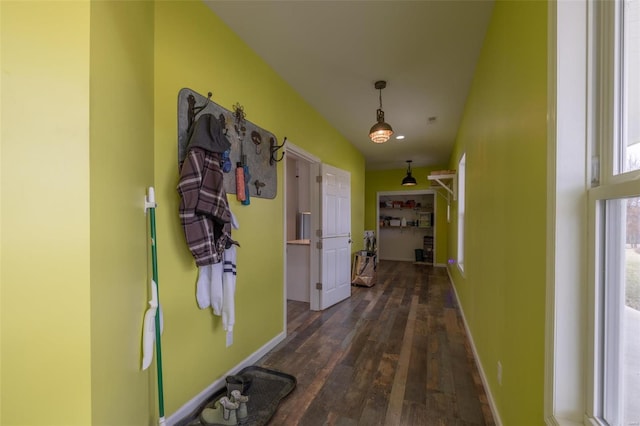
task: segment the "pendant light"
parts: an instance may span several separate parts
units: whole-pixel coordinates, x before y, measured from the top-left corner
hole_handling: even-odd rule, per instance
[[[407,171],[407,175],[403,178],[402,183],[403,186],[413,186],[417,184],[417,183],[416,179],[412,176],[411,169],[411,164],[412,160],[407,160],[408,166]]]
[[[371,127],[370,131],[369,136],[372,142],[380,144],[386,142],[393,134],[393,130],[391,126],[384,121],[384,112],[382,109],[382,99],[381,92],[386,86],[386,81],[376,81],[374,87],[380,91],[379,99],[380,101],[380,107],[377,111],[377,123]]]

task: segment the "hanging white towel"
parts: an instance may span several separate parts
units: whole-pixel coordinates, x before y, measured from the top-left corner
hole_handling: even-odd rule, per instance
[[[234,245],[224,251],[223,256],[224,265],[223,276],[223,293],[224,297],[222,318],[224,331],[227,331],[228,336],[232,332],[235,321],[235,299],[236,277],[236,246]],[[231,222],[233,229],[239,229],[239,224],[235,215],[231,211]]]
[[[210,297],[210,305],[215,315],[219,316],[223,315],[224,304],[229,300],[232,306],[233,304],[233,295],[235,292],[235,245],[231,245],[231,248],[225,250],[223,257],[223,261],[215,264],[209,265],[211,268],[210,279],[208,288]],[[234,289],[230,296],[225,297],[225,290],[223,284],[226,267],[224,259],[228,257],[227,252],[233,248],[233,278]],[[231,224],[234,229],[238,229],[238,222],[232,211],[231,214]],[[233,306],[230,307],[233,311]]]
[[[218,316],[222,315],[223,299],[223,263],[222,261],[215,264],[211,265],[212,269],[210,284],[210,288],[211,306],[214,314]]]
[[[211,298],[210,287],[212,271],[212,265],[205,265],[199,267],[198,278],[196,288],[196,297],[198,305],[200,309],[204,309],[211,306]]]
[[[235,322],[235,301],[236,275],[236,248],[233,244],[229,249],[225,250],[223,256],[224,261],[223,282],[223,293],[224,299],[223,303],[222,318],[223,326],[224,330],[229,332],[233,330],[233,326]]]
[[[239,229],[239,225],[237,219],[233,213],[234,212],[230,211],[231,221],[231,222],[233,229]]]

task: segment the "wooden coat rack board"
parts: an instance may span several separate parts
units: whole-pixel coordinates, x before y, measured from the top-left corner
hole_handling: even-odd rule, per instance
[[[179,91],[178,100],[178,164],[180,165],[186,156],[190,126],[202,114],[212,114],[219,119],[224,129],[227,138],[231,144],[230,157],[232,167],[230,171],[224,173],[224,189],[229,194],[236,194],[236,181],[235,174],[236,164],[243,160],[248,167],[250,176],[248,183],[251,197],[274,199],[277,192],[277,162],[282,160],[284,153],[277,151],[283,148],[286,138],[280,146],[275,135],[246,120],[243,108],[239,104],[234,105],[234,111],[230,111],[211,101],[211,92],[207,98],[189,88],[184,88]]]

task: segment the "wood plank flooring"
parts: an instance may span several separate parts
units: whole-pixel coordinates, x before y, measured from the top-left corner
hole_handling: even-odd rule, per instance
[[[298,379],[297,388],[281,403],[269,425],[346,425],[439,425],[443,426],[494,425],[489,405],[475,364],[459,310],[445,269],[405,262],[381,261],[378,267],[378,280],[374,288],[352,287],[352,297],[322,312],[311,312],[307,303],[288,301],[288,337],[259,361],[258,365],[292,374]]]

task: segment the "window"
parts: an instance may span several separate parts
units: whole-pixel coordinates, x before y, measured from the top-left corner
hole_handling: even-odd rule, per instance
[[[640,142],[639,138],[640,72],[640,23],[639,0],[594,1],[590,0],[549,2],[549,76],[549,123],[547,280],[548,284],[546,333],[545,420],[548,425],[584,424],[616,426],[640,424],[640,309],[638,305],[638,283],[640,279],[640,229]]]
[[[640,169],[640,118],[640,70],[640,0],[625,0],[621,6],[621,39],[620,54],[621,60],[620,73],[621,87],[619,100],[620,120],[620,146],[622,163],[619,168],[624,172]]]
[[[640,344],[640,197],[631,198],[605,200],[600,205],[604,210],[601,223],[604,230],[603,250],[599,250],[604,273],[598,289],[601,302],[600,323],[598,330],[602,353],[601,360],[598,370],[602,385],[597,389],[597,418],[606,425],[629,425],[640,424]]]
[[[464,271],[464,229],[465,221],[464,223],[465,213],[465,178],[466,154],[463,154],[458,165],[458,191],[457,195],[458,201],[458,220],[457,224],[458,228],[457,243],[457,251],[458,265],[461,271]]]
[[[602,425],[625,425],[640,424],[640,318],[640,185],[636,182],[640,177],[640,60],[640,0],[619,0],[614,2],[599,2],[595,11],[602,33],[594,34],[596,42],[595,53],[601,64],[594,76],[600,90],[594,99],[599,106],[599,119],[594,118],[597,138],[593,141],[604,157],[613,159],[600,173],[600,184],[589,191],[590,203],[594,226],[593,253],[593,278],[590,288],[594,302],[590,308],[594,313],[593,334],[593,368],[591,372],[593,385],[593,416]]]

